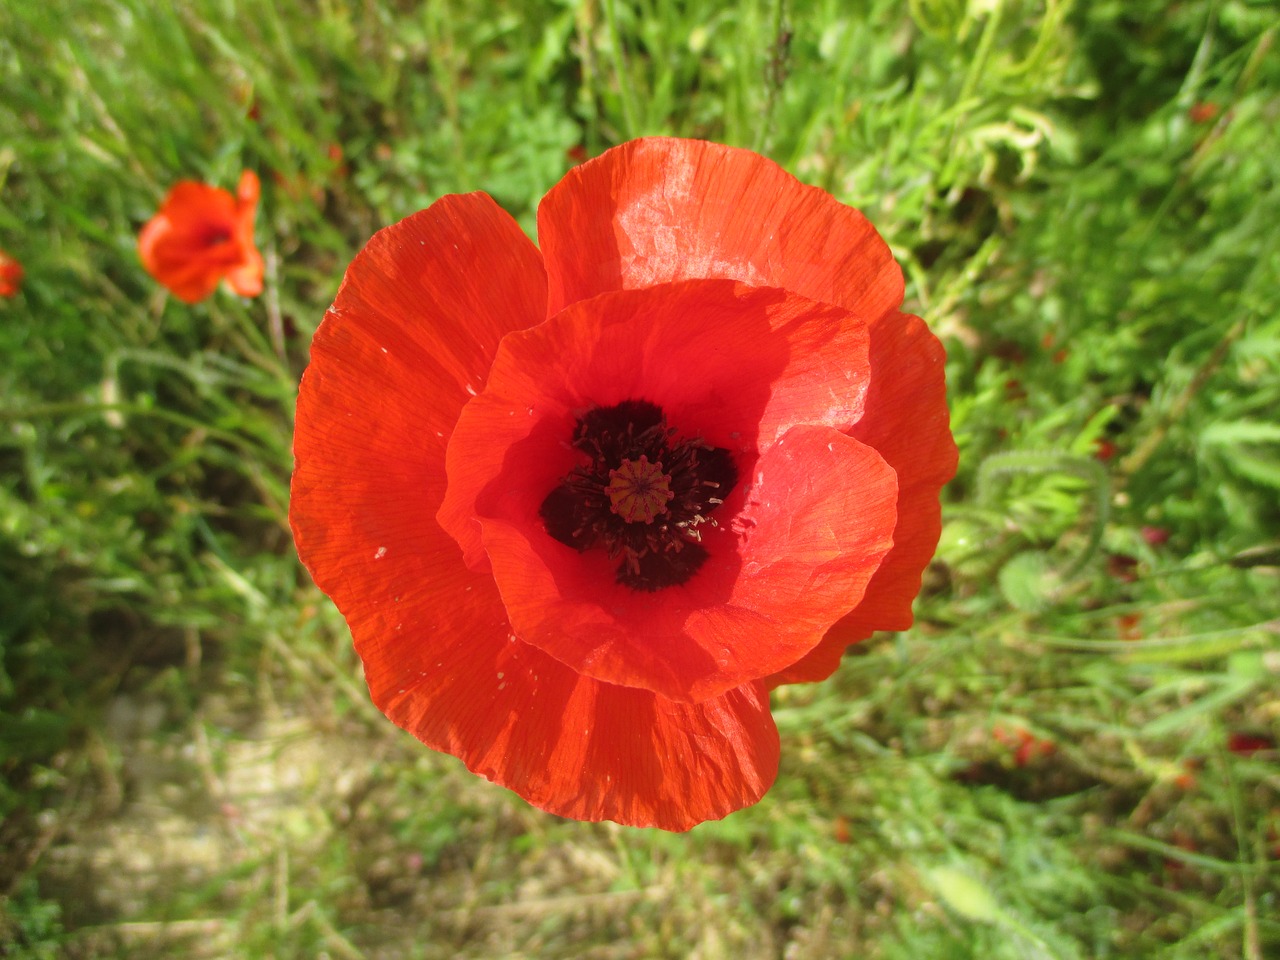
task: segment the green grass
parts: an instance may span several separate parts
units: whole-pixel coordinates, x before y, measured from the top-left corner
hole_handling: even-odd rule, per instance
[[[0,956],[26,957],[1010,957],[1267,957],[1280,951],[1280,430],[1280,58],[1280,20],[1269,2],[842,0],[426,3],[45,0],[0,8],[0,245],[25,265],[23,293],[0,304]],[[294,558],[286,520],[293,396],[310,339],[350,259],[373,231],[452,191],[488,190],[531,231],[538,197],[585,151],[659,132],[752,146],[868,213],[904,262],[910,306],[944,338],[961,471],[946,493],[946,529],[911,631],[863,643],[830,682],[776,693],[784,762],[777,786],[757,807],[678,836],[552,819],[414,743],[369,705],[344,625]],[[137,263],[135,236],[173,182],[191,176],[229,187],[247,166],[265,181],[257,235],[267,260],[267,293],[243,302],[224,291],[190,308],[163,294]],[[1232,752],[1233,733],[1270,737],[1269,751]],[[1054,746],[1018,764],[1020,731]]]

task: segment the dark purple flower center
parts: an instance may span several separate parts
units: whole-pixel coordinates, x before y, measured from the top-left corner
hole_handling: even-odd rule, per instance
[[[571,444],[590,459],[572,470],[544,500],[539,511],[549,536],[580,551],[603,546],[611,559],[620,559],[616,581],[635,590],[652,591],[686,582],[706,561],[708,553],[701,543],[701,525],[716,522],[708,516],[723,502],[737,482],[738,472],[729,451],[696,438],[681,440],[667,424],[661,407],[644,400],[628,400],[613,406],[593,408],[577,420]]]

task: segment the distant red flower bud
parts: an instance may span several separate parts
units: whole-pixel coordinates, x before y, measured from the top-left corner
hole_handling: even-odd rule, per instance
[[[0,249],[0,296],[11,297],[16,296],[20,288],[24,272],[20,263],[10,255]]]
[[[344,158],[344,152],[341,146],[337,143],[330,143],[326,149],[326,155],[333,165],[332,176],[338,179],[344,179],[348,177],[349,173],[349,168]]]
[[[1117,618],[1118,633],[1121,639],[1128,640],[1140,640],[1144,636],[1141,628],[1142,616],[1138,613],[1120,614]]]
[[[1208,102],[1201,102],[1195,104],[1189,108],[1188,115],[1191,120],[1196,123],[1205,123],[1211,121],[1218,115],[1219,108],[1216,104]]]
[[[848,819],[842,815],[838,815],[835,819],[832,830],[834,839],[839,843],[846,844],[850,842],[852,838],[852,833]]]
[[[1244,756],[1249,756],[1261,751],[1271,750],[1275,748],[1275,743],[1270,736],[1237,732],[1232,732],[1227,738],[1227,747],[1233,753]]]
[[[1179,788],[1185,791],[1189,791],[1195,788],[1198,781],[1197,772],[1199,766],[1199,762],[1195,760],[1185,760],[1182,764],[1182,771],[1174,777],[1173,782]]]
[[[1170,537],[1170,532],[1166,529],[1161,527],[1146,525],[1141,528],[1141,534],[1144,540],[1148,545],[1155,546],[1159,546],[1167,543]]]
[[[1038,738],[1024,728],[1009,731],[997,724],[992,730],[993,738],[1012,750],[1015,765],[1023,768],[1037,758],[1049,756],[1056,752],[1056,746],[1051,740]]]

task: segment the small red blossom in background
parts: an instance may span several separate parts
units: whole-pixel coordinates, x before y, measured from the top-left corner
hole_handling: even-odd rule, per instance
[[[942,346],[919,318],[900,312],[904,281],[888,247],[862,215],[752,152],[699,141],[660,138],[632,141],[573,168],[538,208],[539,249],[485,193],[449,196],[377,234],[355,258],[316,336],[299,395],[290,517],[299,555],[348,620],[374,702],[398,725],[545,811],[572,818],[683,830],[757,802],[777,776],[779,742],[768,693],[778,684],[824,680],[848,647],[879,629],[903,630],[940,533],[939,492],[957,466],[945,400]]]
[[[1025,767],[1036,759],[1049,756],[1056,752],[1056,745],[1050,740],[1038,738],[1027,730],[1020,727],[1010,731],[998,725],[992,729],[992,735],[998,742],[1012,750],[1014,762],[1017,767]]]
[[[1195,123],[1206,123],[1212,120],[1218,115],[1219,109],[1216,104],[1209,102],[1202,102],[1192,105],[1188,110],[1188,116]]]
[[[1173,776],[1173,783],[1180,789],[1184,791],[1190,791],[1196,788],[1198,781],[1198,774],[1202,761],[1193,758],[1182,761],[1179,767],[1179,772]]]
[[[1069,350],[1066,346],[1055,349],[1051,355],[1051,359],[1054,364],[1063,364],[1069,356]],[[1056,342],[1056,336],[1051,332],[1046,332],[1041,339],[1041,347],[1046,350],[1052,350]]]
[[[1104,462],[1110,461],[1115,455],[1117,451],[1117,447],[1115,443],[1106,439],[1097,439],[1095,443],[1094,458],[1099,461]]]
[[[1273,739],[1267,735],[1246,733],[1237,731],[1229,734],[1227,741],[1227,746],[1230,751],[1241,756],[1251,756],[1259,752],[1274,750],[1276,745]]]
[[[332,177],[339,179],[345,179],[349,176],[350,170],[345,158],[344,152],[340,144],[335,142],[329,144],[326,150],[326,155],[332,165]]]
[[[1144,525],[1141,529],[1141,536],[1146,543],[1151,546],[1160,546],[1166,544],[1170,537],[1170,532],[1165,528],[1149,525]]]
[[[835,819],[832,826],[832,835],[836,842],[843,844],[851,843],[852,837],[852,830],[848,818],[843,815],[838,815]]]
[[[16,296],[20,289],[24,272],[20,263],[5,251],[0,250],[0,296],[11,297]]]
[[[258,175],[248,170],[241,175],[235,196],[225,190],[193,181],[182,181],[169,192],[157,214],[141,230],[138,241],[139,254],[146,271],[183,301],[191,304],[209,297],[224,278],[235,293],[248,298],[262,293],[264,262],[254,243],[254,225],[260,190]]]
[[[1141,613],[1133,612],[1116,616],[1117,632],[1120,639],[1134,641],[1143,639],[1144,632]]]

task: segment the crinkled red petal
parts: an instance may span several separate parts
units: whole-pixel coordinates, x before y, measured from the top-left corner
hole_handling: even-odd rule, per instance
[[[515,791],[538,808],[567,817],[681,831],[753,804],[769,789],[776,775],[780,746],[763,685],[749,684],[698,704],[674,703],[646,691],[614,686],[578,674],[536,648],[509,638],[505,625],[495,627],[484,611],[499,598],[475,593],[492,589],[492,579],[466,570],[459,562],[456,599],[434,591],[406,607],[403,632],[408,634],[392,656],[381,656],[366,672],[374,698],[388,716],[428,745],[460,757],[471,770]],[[434,629],[435,609],[446,602],[456,605],[455,621],[445,630]],[[476,590],[466,594],[464,572]],[[459,622],[470,613],[471,624]]]
[[[958,454],[950,429],[945,397],[944,349],[919,318],[894,312],[883,317],[871,327],[872,382],[864,416],[850,433],[876,449],[897,473],[899,488],[894,546],[872,579],[861,604],[840,622],[806,658],[768,681],[771,687],[784,683],[824,680],[835,670],[846,647],[880,630],[903,630],[912,624],[912,603],[920,588],[922,573],[934,554],[941,529],[940,488],[954,476]]]
[[[253,171],[246,170],[242,174],[237,188],[235,222],[235,238],[241,254],[239,263],[228,271],[226,278],[230,287],[240,296],[251,297],[259,295],[263,288],[264,264],[262,256],[256,247],[254,239],[254,229],[260,189],[259,179]]]
[[[486,390],[465,408],[448,451],[449,488],[439,517],[479,570],[487,556],[518,635],[576,670],[606,682],[647,689],[671,699],[697,702],[783,668],[814,648],[830,625],[853,608],[889,546],[895,521],[896,477],[874,450],[842,434],[862,412],[864,326],[845,311],[778,291],[721,281],[701,281],[617,293],[574,304],[552,320],[503,340]],[[710,559],[687,583],[642,593],[614,582],[617,562],[598,549],[580,553],[547,536],[538,513],[543,500],[579,460],[567,442],[582,411],[640,398],[662,406],[671,428],[733,451],[741,477],[737,490],[701,529]],[[469,521],[480,514],[481,538]]]
[[[350,265],[337,297],[312,342],[312,360],[302,380],[297,417],[291,518],[299,551],[316,580],[351,618],[373,601],[348,587],[348,569],[363,571],[379,550],[411,553],[433,568],[441,563],[413,545],[437,530],[435,518],[445,488],[444,457],[447,440],[465,403],[483,388],[498,343],[505,334],[539,322],[546,288],[539,255],[514,221],[485,194],[448,197],[375,235]],[[474,269],[477,263],[488,264],[483,274]]]
[[[493,578],[468,569],[455,542],[434,520],[444,494],[444,447],[464,403],[483,388],[500,337],[541,320],[546,286],[538,253],[511,219],[483,194],[448,198],[378,234],[354,260],[316,339],[299,395],[291,519],[300,555],[321,588],[332,597],[350,624],[374,701],[394,720],[432,747],[457,755],[473,769],[548,811],[571,817],[681,830],[753,803],[769,788],[777,769],[778,743],[763,686],[749,685],[698,705],[681,704],[582,677],[512,635]]]
[[[648,138],[630,141],[572,169],[544,198],[538,212],[539,239],[549,275],[549,316],[573,302],[606,292],[690,279],[731,278],[758,286],[777,287],[817,300],[838,304],[868,320],[900,305],[903,292],[901,272],[885,242],[860,212],[840,203],[824,191],[803,184],[773,162],[750,151],[697,140]]]

